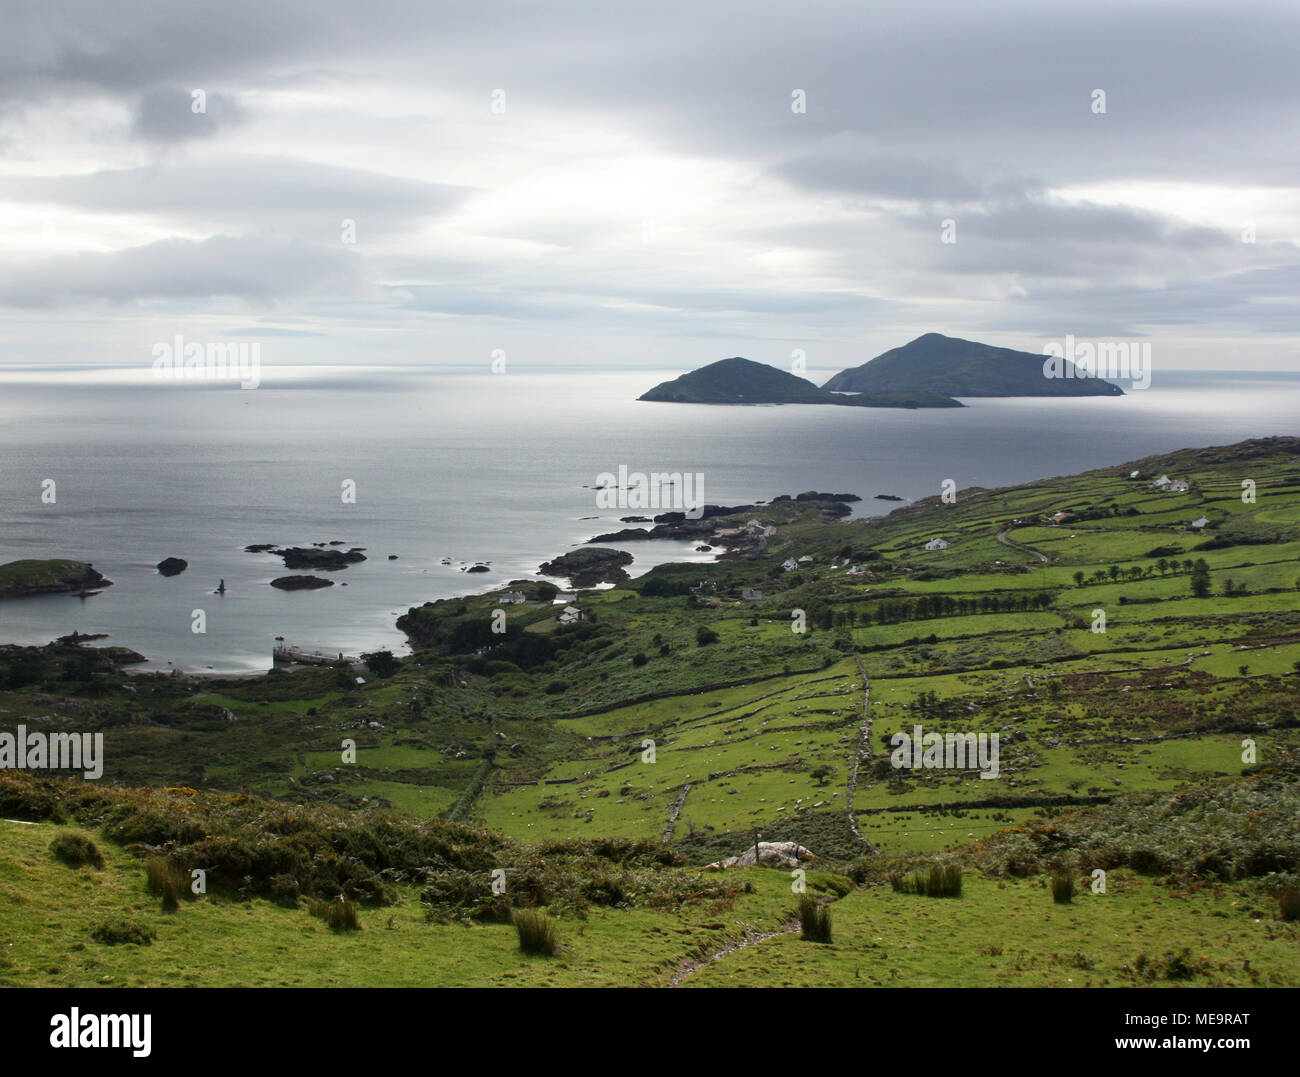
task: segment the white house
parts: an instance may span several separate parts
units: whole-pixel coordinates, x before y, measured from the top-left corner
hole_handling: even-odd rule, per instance
[[[1163,474],[1156,479],[1152,481],[1151,485],[1164,489],[1173,481],[1165,474]]]
[[[1136,479],[1140,478],[1140,470],[1135,470],[1130,473],[1130,479]]]
[[[937,537],[926,543],[924,548],[928,551],[937,551],[944,550],[950,547],[950,543],[943,539]]]
[[[559,624],[564,625],[575,623],[583,619],[585,613],[576,606],[568,605],[560,614],[558,620]]]
[[[799,564],[803,564],[812,563],[814,559],[808,555],[804,555],[799,558],[798,561]]]
[[[1186,481],[1180,480],[1173,480],[1164,488],[1166,492],[1188,492],[1191,486]]]
[[[526,600],[525,595],[520,591],[510,591],[499,597],[498,601],[502,605],[506,605],[523,604]]]
[[[742,599],[746,601],[757,601],[761,600],[765,597],[761,591],[754,589],[746,589],[742,591]]]
[[[1202,516],[1191,522],[1190,526],[1195,529],[1202,529],[1208,525],[1209,521],[1207,517]]]
[[[799,566],[797,561],[791,557],[782,563],[782,567],[784,571],[788,572],[797,570]]]

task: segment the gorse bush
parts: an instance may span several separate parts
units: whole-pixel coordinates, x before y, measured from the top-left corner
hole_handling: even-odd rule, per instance
[[[740,891],[740,885],[732,879],[663,869],[679,864],[680,856],[655,842],[614,839],[606,841],[559,841],[517,852],[499,865],[507,870],[508,889],[505,894],[494,893],[490,872],[454,870],[432,873],[421,895],[430,919],[455,919],[485,922],[509,922],[512,909],[546,907],[557,913],[583,917],[590,906],[675,908],[705,901],[728,905]]]
[[[58,860],[71,867],[88,865],[101,870],[104,866],[104,858],[92,840],[85,834],[73,831],[58,835],[49,846],[50,851]]]
[[[1050,880],[1050,887],[1054,903],[1059,904],[1071,904],[1075,891],[1075,882],[1073,872],[1066,868],[1062,868],[1055,871]]]
[[[1172,796],[1165,793],[1138,793],[1121,796],[1111,804],[1061,815],[1049,820],[1038,819],[1000,831],[972,848],[967,861],[989,875],[1026,877],[1049,871],[1068,855],[1081,873],[1127,867],[1142,874],[1214,877],[1231,880],[1300,873],[1300,836],[1294,821],[1300,814],[1300,754],[1282,749],[1266,768],[1236,781],[1189,789]]]
[[[513,916],[513,921],[516,931],[520,950],[527,954],[546,956],[554,955],[557,949],[554,921],[544,913],[529,909],[516,910]]]
[[[829,907],[820,903],[815,898],[805,895],[800,898],[797,909],[802,939],[816,943],[829,944],[832,940],[831,916]]]
[[[204,868],[210,888],[225,886],[247,896],[263,895],[283,901],[286,875],[303,895],[326,899],[342,893],[351,900],[372,905],[392,902],[395,883],[423,880],[430,870],[459,869],[486,872],[501,859],[500,849],[515,847],[500,835],[455,823],[420,820],[377,811],[360,813],[329,805],[300,805],[254,797],[179,789],[100,787],[89,789],[26,772],[4,771],[0,773],[0,817],[46,820],[59,811],[69,811],[84,823],[101,827],[106,837],[119,844],[170,845],[166,859],[187,877],[192,868]]]

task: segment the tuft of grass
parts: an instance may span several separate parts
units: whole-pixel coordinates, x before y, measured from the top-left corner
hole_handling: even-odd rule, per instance
[[[129,944],[134,945],[151,945],[156,933],[152,928],[137,923],[121,921],[99,923],[91,932],[92,939],[105,945]]]
[[[797,911],[803,940],[830,945],[832,939],[831,919],[829,907],[821,904],[815,898],[805,895],[800,898]]]
[[[516,911],[513,916],[513,921],[516,931],[520,950],[527,954],[553,956],[557,949],[554,920],[538,910],[522,909]]]
[[[890,873],[889,880],[895,892],[937,897],[960,897],[962,892],[962,868],[956,864],[933,864],[929,868],[915,871],[908,875],[895,871]]]
[[[1075,891],[1075,883],[1073,872],[1066,868],[1055,870],[1050,881],[1050,887],[1054,903],[1059,904],[1071,904]]]
[[[180,901],[188,899],[193,896],[188,883],[188,879],[183,870],[164,857],[159,856],[150,858],[146,865],[147,886],[150,892],[162,896],[162,907],[164,912],[175,912],[179,907]]]
[[[358,918],[355,904],[341,894],[336,901],[321,901],[309,898],[308,909],[310,914],[324,921],[331,931],[338,933],[360,930],[361,926]]]
[[[84,833],[74,831],[63,833],[54,838],[49,847],[51,854],[70,867],[78,867],[89,864],[98,870],[104,868],[104,858],[93,841]]]

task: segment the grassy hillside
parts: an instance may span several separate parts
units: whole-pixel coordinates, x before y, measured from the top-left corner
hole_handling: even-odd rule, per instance
[[[544,968],[556,983],[597,982],[617,966],[637,983],[672,980],[700,949],[727,953],[684,982],[1007,983],[1296,983],[1296,929],[1281,908],[1300,879],[1295,752],[1300,748],[1300,439],[1273,439],[1157,457],[1004,490],[966,490],[867,520],[830,520],[820,503],[778,500],[716,525],[741,527],[754,517],[771,532],[712,565],[667,565],[623,585],[578,596],[587,618],[565,626],[545,598],[504,607],[490,594],[415,607],[402,621],[420,647],[392,674],[359,686],[347,671],[316,669],[224,681],[121,674],[86,647],[0,648],[0,726],[105,733],[105,782],[5,776],[0,783],[0,815],[40,821],[36,828],[5,823],[0,919],[38,925],[7,972],[18,983],[78,975],[67,948],[81,941],[111,975],[147,978],[158,946],[199,947],[244,916],[251,936],[314,939],[294,974],[305,982],[354,982],[383,970],[407,983],[408,945],[427,949],[422,982],[469,982],[498,973],[443,954],[447,914],[472,922],[473,954],[511,953],[513,929],[477,919],[500,903],[482,889],[492,867],[519,869],[531,888],[513,899],[554,913],[571,950]],[[811,848],[810,889],[832,899],[835,941],[826,948],[781,932],[794,915],[790,873],[768,868],[701,874],[698,868],[751,846],[755,834]],[[891,736],[915,727],[1000,736],[999,776],[983,780],[974,768],[901,770],[891,764]],[[209,869],[215,888],[169,917],[144,915],[142,841],[181,870]],[[118,904],[159,931],[153,947],[94,945],[64,883],[75,879],[105,917]],[[890,879],[935,860],[964,866],[963,896],[937,900],[894,891]],[[52,831],[72,824],[88,832],[107,858],[102,872],[47,862]],[[336,937],[304,909],[344,894],[361,905],[362,934]],[[327,955],[343,944],[385,948],[348,974]],[[1079,896],[1055,907],[1045,882],[1057,871],[1076,874]],[[201,982],[234,982],[255,972],[204,968]],[[1189,491],[1165,494],[1151,484],[1161,474],[1188,482]],[[1092,870],[1110,873],[1105,896],[1089,891]],[[181,819],[192,831],[148,827]],[[259,977],[278,966],[262,951]]]

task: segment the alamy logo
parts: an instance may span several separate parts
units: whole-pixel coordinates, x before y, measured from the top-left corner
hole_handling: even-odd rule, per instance
[[[911,734],[901,732],[891,735],[890,744],[894,749],[891,755],[892,766],[897,769],[945,769],[954,770],[979,769],[981,779],[995,779],[999,773],[999,733],[925,733],[920,725],[915,725]]]
[[[629,472],[626,465],[620,465],[617,475],[606,472],[597,476],[597,507],[603,509],[667,509],[683,511],[687,519],[697,520],[703,517],[704,501],[704,477],[702,473],[653,473]]]
[[[103,733],[46,733],[35,731],[29,733],[24,725],[18,725],[16,733],[0,732],[0,770],[18,769],[82,770],[85,780],[99,779],[103,772]]]
[[[1151,342],[1076,342],[1072,335],[1067,335],[1064,345],[1054,341],[1044,345],[1043,352],[1048,357],[1043,364],[1043,377],[1048,378],[1114,378],[1132,381],[1131,389],[1147,389],[1151,383]]]
[[[81,1014],[77,1007],[72,1007],[69,1014],[55,1014],[51,1019],[50,1045],[55,1048],[72,1047],[103,1048],[131,1048],[134,1057],[148,1057],[151,1052],[151,1015],[119,1014]]]
[[[154,376],[158,378],[228,380],[239,379],[242,389],[256,389],[260,383],[260,343],[213,343],[185,342],[182,335],[177,334],[172,342],[158,342],[152,347]]]

